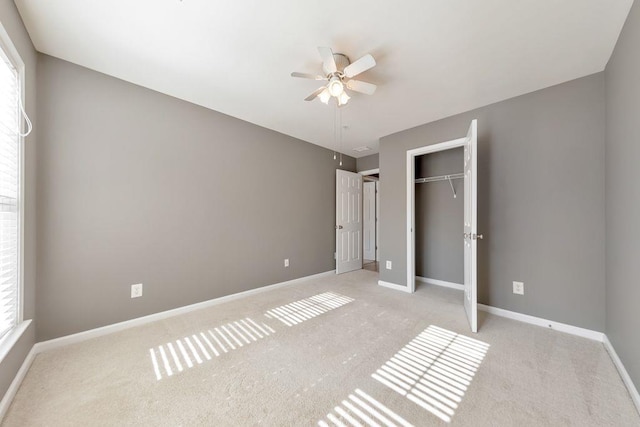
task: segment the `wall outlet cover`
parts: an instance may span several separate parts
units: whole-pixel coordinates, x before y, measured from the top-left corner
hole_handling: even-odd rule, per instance
[[[524,295],[524,283],[522,282],[513,281],[513,293],[516,294],[520,295]]]
[[[284,259],[284,267],[289,267],[289,259]]]
[[[143,284],[141,283],[137,284],[135,284],[131,285],[131,298],[134,298],[141,297],[143,293]]]
[[[388,260],[386,262],[386,269],[391,270],[392,268],[392,261]]]

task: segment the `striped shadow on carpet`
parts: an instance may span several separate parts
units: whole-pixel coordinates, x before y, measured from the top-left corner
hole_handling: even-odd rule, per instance
[[[395,427],[399,426],[408,427],[414,427],[410,423],[381,403],[360,389],[356,389],[354,394],[349,394],[349,400],[343,400],[340,405],[336,406],[333,411],[327,415],[327,420],[320,420],[317,426],[324,427],[328,427],[334,425],[339,427],[354,426],[361,426],[364,424],[373,427],[377,427],[382,424],[388,427]]]
[[[224,325],[210,329],[149,349],[152,366],[157,380],[168,377],[209,360],[231,351],[260,340],[275,333],[274,329],[263,323],[261,325],[249,318],[231,322]]]
[[[489,344],[431,325],[404,347],[372,375],[373,378],[430,412],[445,422],[450,422],[476,372],[489,349]]]
[[[278,320],[290,327],[308,320],[354,301],[355,299],[332,292],[327,292],[287,304],[267,311],[265,316]]]

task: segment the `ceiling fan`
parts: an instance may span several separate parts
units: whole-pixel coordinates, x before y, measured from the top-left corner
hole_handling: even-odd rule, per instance
[[[290,73],[292,77],[296,77],[328,82],[327,84],[319,88],[307,97],[304,101],[312,101],[317,97],[327,105],[332,96],[337,99],[338,106],[342,106],[346,104],[350,98],[345,89],[345,88],[353,91],[371,95],[375,92],[377,86],[373,84],[354,79],[352,78],[365,71],[370,69],[376,65],[374,58],[369,53],[352,63],[346,55],[338,53],[333,53],[331,49],[327,47],[317,47],[323,62],[323,75],[317,75],[295,72]]]

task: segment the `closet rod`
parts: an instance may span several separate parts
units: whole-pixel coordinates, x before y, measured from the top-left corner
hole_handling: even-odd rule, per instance
[[[429,182],[442,181],[456,179],[460,179],[464,178],[464,173],[458,173],[456,174],[444,175],[431,177],[419,178],[415,179],[415,183],[425,183]]]
[[[460,179],[464,178],[464,173],[456,173],[458,174],[445,175],[430,177],[416,179],[414,183],[423,183],[439,181],[448,181],[450,185],[452,192],[454,198],[458,198],[456,192],[452,182],[453,179]]]

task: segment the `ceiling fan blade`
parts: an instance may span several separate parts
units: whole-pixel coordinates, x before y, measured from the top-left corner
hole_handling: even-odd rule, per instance
[[[372,95],[376,91],[377,85],[357,80],[349,80],[346,84],[347,88],[357,92],[363,93],[368,95]]]
[[[315,75],[304,73],[296,72],[292,72],[291,75],[293,77],[303,78],[315,80],[327,80],[326,77],[321,76],[319,75]]]
[[[344,75],[349,78],[353,77],[375,66],[376,64],[375,60],[371,54],[367,54],[356,61],[345,67],[344,71]]]
[[[326,89],[326,88],[327,87],[323,86],[319,88],[307,97],[306,96],[305,101],[311,101],[315,99],[322,91]]]
[[[333,73],[337,71],[337,67],[334,59],[332,50],[327,47],[318,47],[318,50],[322,59],[324,66],[329,73]]]

